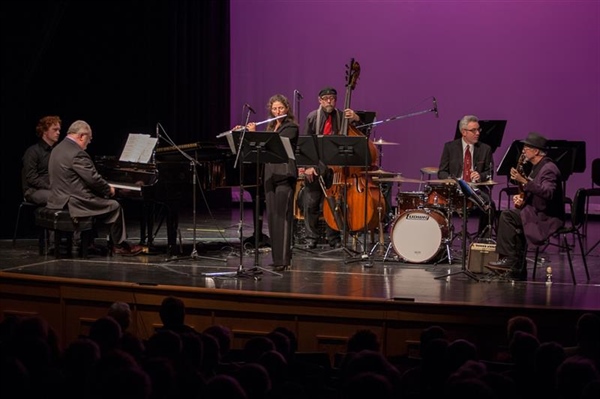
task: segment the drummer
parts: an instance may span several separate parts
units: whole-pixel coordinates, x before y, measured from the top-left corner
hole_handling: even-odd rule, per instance
[[[458,178],[468,182],[477,184],[477,192],[490,207],[489,212],[481,211],[478,207],[473,210],[480,213],[478,232],[478,238],[491,238],[491,227],[487,229],[489,223],[493,223],[495,215],[495,204],[491,198],[489,186],[485,186],[485,181],[491,180],[493,163],[491,146],[479,141],[481,130],[478,117],[471,115],[466,115],[459,121],[459,127],[462,137],[446,143],[443,148],[439,166],[438,179]]]

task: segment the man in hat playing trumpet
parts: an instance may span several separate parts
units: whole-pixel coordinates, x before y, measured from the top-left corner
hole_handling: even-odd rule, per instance
[[[533,165],[530,174],[526,177],[515,168],[510,171],[511,179],[519,184],[522,192],[512,197],[515,208],[501,212],[499,220],[496,244],[496,250],[500,257],[499,261],[489,263],[490,268],[497,270],[506,270],[512,279],[523,281],[527,278],[526,262],[527,244],[538,245],[543,245],[549,236],[563,226],[565,217],[564,204],[564,197],[561,174],[556,164],[546,155],[546,147],[547,139],[538,133],[531,132],[523,142],[522,156]]]

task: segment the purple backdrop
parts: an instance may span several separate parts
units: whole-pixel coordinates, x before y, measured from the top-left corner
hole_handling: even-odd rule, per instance
[[[243,121],[242,105],[249,102],[259,113],[251,119],[258,121],[266,119],[265,103],[272,94],[282,93],[292,101],[295,89],[305,98],[295,107],[302,127],[307,113],[318,106],[317,95],[322,86],[333,85],[338,89],[338,105],[343,106],[346,65],[352,57],[361,64],[361,73],[351,100],[352,109],[376,111],[378,121],[432,109],[432,95],[438,99],[439,118],[430,112],[381,124],[374,129],[372,136],[400,144],[382,147],[382,169],[419,179],[421,167],[438,165],[443,143],[453,139],[457,120],[465,114],[475,114],[481,119],[507,119],[508,123],[501,146],[494,154],[496,166],[512,142],[523,138],[531,131],[537,131],[551,139],[587,141],[586,172],[572,175],[567,184],[568,194],[571,198],[578,187],[591,187],[591,161],[600,156],[599,136],[600,130],[600,2],[596,0],[539,2],[527,1],[325,1],[231,0],[232,126]],[[401,191],[412,191],[418,188],[415,184],[404,184]],[[495,178],[505,185],[505,176]]]

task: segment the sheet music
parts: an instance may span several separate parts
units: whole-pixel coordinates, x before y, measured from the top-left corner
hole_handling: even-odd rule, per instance
[[[284,136],[280,136],[281,140],[283,144],[289,159],[295,160],[295,152],[291,145],[290,140],[289,138]]]
[[[157,137],[152,137],[147,134],[130,133],[120,158],[119,161],[127,162],[148,163],[150,160],[158,139]]]
[[[237,154],[237,150],[236,145],[233,138],[232,131],[230,131],[225,133],[225,136],[227,140],[229,146],[232,153],[233,154]]]

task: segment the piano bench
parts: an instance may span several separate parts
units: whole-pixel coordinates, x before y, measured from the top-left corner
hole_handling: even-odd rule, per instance
[[[35,223],[37,227],[43,229],[40,233],[38,242],[40,254],[48,254],[47,231],[54,231],[55,257],[60,259],[61,253],[61,244],[63,240],[66,242],[66,257],[72,256],[73,238],[73,232],[80,232],[81,243],[80,244],[80,258],[87,258],[90,244],[93,237],[93,217],[75,218],[71,217],[70,213],[66,209],[60,210],[43,207],[38,207],[35,212]]]

